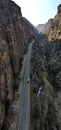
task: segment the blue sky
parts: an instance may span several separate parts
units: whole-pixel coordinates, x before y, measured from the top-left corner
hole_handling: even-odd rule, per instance
[[[45,23],[49,20],[48,19],[52,18],[56,15],[57,11],[57,7],[61,2],[61,0],[12,0],[14,1],[20,6],[22,11],[22,15],[28,19],[32,24],[36,26],[36,25],[40,24]]]

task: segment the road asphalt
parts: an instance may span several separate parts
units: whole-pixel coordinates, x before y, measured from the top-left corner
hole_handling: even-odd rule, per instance
[[[30,116],[30,81],[27,80],[30,79],[30,58],[32,47],[32,46],[35,41],[34,40],[30,43],[27,54],[26,55],[25,63],[24,68],[23,82],[22,95],[22,97],[20,107],[19,120],[18,126],[18,130],[29,130]]]

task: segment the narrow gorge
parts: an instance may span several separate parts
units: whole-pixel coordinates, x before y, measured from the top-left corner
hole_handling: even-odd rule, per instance
[[[30,81],[30,123],[30,129],[28,130],[61,130],[61,3],[58,7],[56,16],[52,19],[48,20],[49,21],[45,24],[40,24],[36,27],[31,24],[26,18],[22,16],[21,8],[14,2],[10,0],[0,0],[0,130],[16,130],[18,129],[19,115],[21,107],[22,90],[23,90],[22,86],[24,74],[24,64],[27,53],[31,42],[34,41],[34,44],[32,45],[32,49],[30,57],[30,76],[27,82],[27,85]]]

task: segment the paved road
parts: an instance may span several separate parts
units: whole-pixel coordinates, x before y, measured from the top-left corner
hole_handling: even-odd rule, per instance
[[[32,44],[36,41],[33,40],[30,44],[26,57],[24,71],[24,75],[23,84],[22,97],[20,110],[19,119],[18,130],[29,130],[30,116],[30,82],[28,82],[28,78],[30,75],[30,57],[32,46]]]

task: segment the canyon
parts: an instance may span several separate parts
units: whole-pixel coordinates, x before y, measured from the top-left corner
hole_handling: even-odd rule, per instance
[[[30,130],[61,130],[61,3],[58,7],[56,16],[52,19],[48,20],[48,22],[44,25],[45,24],[40,25],[39,23],[38,31],[25,17],[22,16],[21,8],[12,1],[10,0],[0,0],[0,130],[17,130],[18,128],[19,116],[21,105],[20,106],[21,101],[23,86],[22,86],[24,75],[24,64],[30,43],[34,40],[35,43],[32,46],[32,51],[30,61],[30,111]]]

